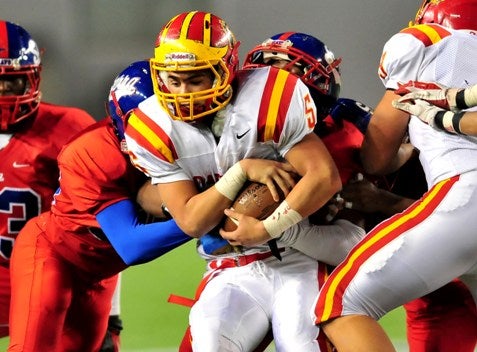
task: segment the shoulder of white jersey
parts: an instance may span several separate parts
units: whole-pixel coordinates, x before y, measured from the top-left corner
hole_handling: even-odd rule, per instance
[[[448,36],[452,35],[452,30],[444,27],[438,24],[418,24],[405,28],[398,33],[402,34],[409,35],[420,41],[425,47],[427,47],[437,43]]]
[[[257,108],[257,141],[262,142],[273,141],[278,142],[284,127],[291,108],[298,113],[303,113],[304,108],[303,96],[310,93],[307,86],[296,76],[284,70],[269,66],[251,70],[243,70],[239,71],[238,79],[239,85],[236,101],[242,101],[241,97],[250,94],[260,99],[254,101],[259,105]],[[313,104],[312,109],[317,109]],[[249,92],[247,87],[252,88]],[[299,97],[300,101],[296,101]],[[246,99],[243,103],[247,103]]]
[[[177,158],[177,153],[173,142],[171,138],[172,126],[172,121],[169,115],[159,104],[155,96],[151,96],[139,104],[138,108],[133,111],[129,117],[125,127],[125,132],[126,140],[130,139],[134,140],[136,146],[144,150],[158,158],[170,163],[173,163]],[[129,151],[134,153],[134,149]]]

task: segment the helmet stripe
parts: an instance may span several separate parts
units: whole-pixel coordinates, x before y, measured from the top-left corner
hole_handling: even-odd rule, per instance
[[[1,20],[0,25],[0,57],[3,58],[9,58],[10,56],[9,50],[8,35],[7,26],[7,22]]]
[[[296,34],[296,32],[284,32],[286,33],[282,33],[279,38],[276,39],[280,40],[286,40],[291,36],[294,34]]]
[[[211,15],[210,13],[206,13],[204,17],[203,24],[204,24],[203,29],[203,42],[205,45],[212,46],[211,39],[211,32],[212,28],[211,21]]]

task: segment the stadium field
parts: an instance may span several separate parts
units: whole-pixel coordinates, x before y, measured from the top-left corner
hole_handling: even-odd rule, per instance
[[[189,308],[173,304],[167,302],[169,295],[174,294],[192,298],[198,283],[204,270],[204,262],[195,253],[195,241],[192,241],[181,247],[150,263],[129,268],[122,274],[121,309],[121,315],[124,325],[124,330],[122,334],[122,347],[121,352],[169,352],[176,351],[186,327]],[[392,338],[399,351],[406,351],[405,336],[404,314],[402,308],[398,308],[383,318],[381,322]],[[0,351],[6,351],[8,340],[5,338],[0,340]],[[268,350],[273,351],[273,346]]]

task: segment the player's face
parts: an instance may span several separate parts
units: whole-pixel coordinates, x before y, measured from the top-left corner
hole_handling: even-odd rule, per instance
[[[169,72],[166,83],[167,87],[171,93],[176,94],[183,94],[199,92],[205,90],[212,88],[213,82],[213,76],[209,70],[202,70],[198,71],[174,72]]]
[[[26,77],[18,75],[11,75],[5,74],[7,75],[0,75],[0,96],[8,96],[21,95],[25,92],[26,82]]]

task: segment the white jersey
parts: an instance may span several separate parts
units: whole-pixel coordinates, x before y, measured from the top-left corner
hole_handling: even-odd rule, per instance
[[[378,72],[381,79],[387,89],[397,89],[399,83],[406,83],[411,80],[434,82],[447,87],[460,87],[464,88],[477,84],[477,61],[474,56],[477,49],[477,33],[459,30],[448,29],[436,24],[424,24],[407,28],[391,37],[385,44]],[[425,172],[429,187],[444,179],[473,170],[477,170],[477,138],[459,136],[438,131],[413,116],[409,124],[409,133],[411,142],[420,152],[420,160]]]
[[[296,76],[285,71],[270,67],[260,69],[239,71],[236,80],[236,95],[223,111],[225,118],[221,137],[218,142],[208,125],[202,122],[185,122],[172,119],[161,107],[154,96],[142,102],[129,119],[125,135],[132,161],[136,166],[152,178],[153,183],[164,183],[185,180],[193,180],[201,192],[212,184],[236,162],[245,158],[257,158],[277,160],[284,157],[291,147],[313,131],[316,121],[316,108],[308,89]],[[268,250],[267,245],[246,249],[246,253]],[[204,254],[199,246],[199,253],[208,259],[214,258]]]

